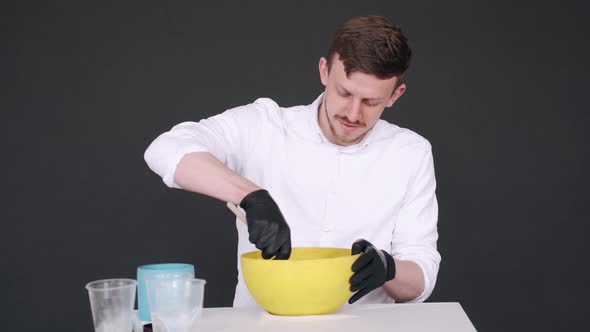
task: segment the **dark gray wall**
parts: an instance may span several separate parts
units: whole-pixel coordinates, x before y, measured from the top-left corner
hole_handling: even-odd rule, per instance
[[[564,1],[497,2],[457,1],[269,2],[112,2],[79,3],[73,2],[23,3],[5,12],[8,36],[2,48],[5,103],[2,111],[5,152],[1,162],[5,184],[2,199],[2,320],[6,331],[91,331],[92,325],[85,283],[99,278],[135,277],[135,268],[144,263],[176,261],[195,263],[198,276],[208,279],[205,306],[231,306],[236,275],[235,264],[236,235],[232,217],[220,201],[190,193],[168,189],[143,161],[143,151],[156,136],[178,122],[206,117],[265,95],[285,106],[310,103],[322,89],[317,72],[317,60],[326,52],[333,30],[346,19],[361,14],[383,14],[404,27],[416,55],[408,80],[408,91],[384,119],[417,131],[432,142],[438,181],[440,249],[443,258],[438,283],[430,301],[459,301],[479,331],[572,329],[584,321],[588,296],[588,174],[589,117],[586,104],[588,84],[588,7]]]

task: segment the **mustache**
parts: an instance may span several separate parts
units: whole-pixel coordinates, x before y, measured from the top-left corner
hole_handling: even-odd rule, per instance
[[[341,120],[341,121],[345,122],[345,124],[352,126],[361,126],[365,125],[363,123],[359,121],[353,122],[349,120],[346,116],[343,116],[335,115],[335,117],[337,120]]]

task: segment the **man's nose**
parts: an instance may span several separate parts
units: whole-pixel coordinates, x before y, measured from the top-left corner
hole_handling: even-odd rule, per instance
[[[353,100],[347,115],[348,120],[352,123],[355,123],[361,119],[362,113],[362,104],[360,100]]]

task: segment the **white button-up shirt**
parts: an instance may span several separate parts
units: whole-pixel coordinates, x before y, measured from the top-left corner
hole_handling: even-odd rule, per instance
[[[154,140],[145,153],[145,159],[149,167],[162,178],[167,187],[179,188],[173,179],[176,166],[186,153],[208,151],[230,168],[268,191],[277,203],[290,227],[292,247],[333,247],[350,248],[354,241],[361,238],[390,253],[396,260],[410,260],[418,264],[424,274],[425,286],[423,293],[413,302],[423,302],[431,293],[435,284],[441,258],[436,247],[438,236],[437,228],[438,208],[435,193],[436,186],[431,148],[428,141],[416,133],[381,120],[371,129],[359,143],[345,147],[333,144],[324,135],[318,124],[318,107],[323,97],[321,94],[311,105],[282,108],[271,99],[261,98],[251,104],[234,108],[199,122],[185,122],[177,125]],[[256,305],[242,278],[239,255],[257,249],[249,242],[247,226],[237,220],[238,242],[238,280],[233,306]],[[394,303],[382,288],[377,288],[356,303]]]

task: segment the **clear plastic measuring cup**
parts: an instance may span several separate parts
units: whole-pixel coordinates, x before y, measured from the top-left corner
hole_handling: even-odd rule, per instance
[[[152,321],[154,332],[185,332],[198,330],[203,305],[205,280],[192,278],[156,278],[145,279],[146,281]]]
[[[132,329],[132,317],[136,291],[136,281],[132,279],[107,279],[90,282],[86,285],[86,289],[88,290],[94,326],[96,332],[130,332]]]

